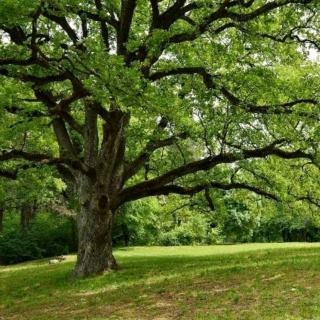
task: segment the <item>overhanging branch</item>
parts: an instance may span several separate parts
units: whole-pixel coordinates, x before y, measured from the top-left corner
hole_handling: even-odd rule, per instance
[[[224,86],[218,85],[213,80],[218,77],[210,74],[204,67],[196,66],[198,67],[178,67],[167,70],[159,71],[155,72],[148,76],[150,80],[155,81],[160,80],[167,77],[177,75],[197,75],[201,76],[205,85],[208,89],[212,89],[219,90],[224,97],[228,100],[231,105],[238,106],[249,112],[253,113],[268,114],[293,114],[294,112],[293,107],[299,104],[306,104],[319,105],[318,101],[310,98],[300,99],[284,103],[269,105],[256,105],[243,101],[237,97],[229,90]],[[309,117],[319,119],[315,115],[310,112],[297,111],[297,115],[305,117]]]
[[[178,185],[173,185],[173,184],[151,189],[147,189],[142,193],[134,193],[126,194],[122,195],[121,199],[121,203],[128,201],[136,200],[144,197],[164,195],[175,194],[192,196],[200,192],[205,191],[211,189],[217,189],[229,191],[230,190],[247,190],[254,193],[279,202],[279,198],[275,195],[256,186],[254,186],[244,183],[226,183],[213,181],[206,183],[190,187],[186,187]]]
[[[166,146],[171,146],[180,139],[185,139],[186,135],[182,134],[178,136],[173,136],[166,139],[153,141],[153,140],[149,141],[149,142],[145,148],[136,159],[127,165],[124,176],[124,181],[128,180],[128,179],[134,175],[149,161],[151,156],[153,152],[161,148],[168,147]]]
[[[158,190],[180,178],[187,176],[187,175],[201,171],[207,171],[215,167],[220,164],[234,163],[241,160],[260,158],[265,158],[269,156],[276,156],[283,159],[306,159],[311,160],[314,164],[318,166],[313,155],[308,154],[301,150],[289,151],[283,150],[276,147],[284,141],[274,141],[274,142],[264,147],[251,150],[240,150],[239,152],[229,153],[222,153],[218,155],[209,157],[183,165],[177,168],[171,170],[158,177],[137,184],[127,188],[122,193],[122,197],[125,199],[133,197],[137,199],[151,190]]]
[[[92,169],[87,166],[79,160],[77,160],[66,158],[61,158],[53,157],[49,155],[40,153],[36,153],[26,152],[22,150],[10,150],[8,151],[2,151],[0,154],[0,162],[4,161],[17,160],[25,160],[36,163],[40,165],[51,165],[55,166],[63,164],[67,165],[72,168],[78,170],[82,171],[83,173],[90,174],[92,173]]]

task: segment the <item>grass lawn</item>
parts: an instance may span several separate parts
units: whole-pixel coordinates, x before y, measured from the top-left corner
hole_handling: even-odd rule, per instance
[[[70,255],[66,261],[56,265],[48,265],[48,259],[6,267],[0,267],[0,320],[18,319],[94,319],[98,320],[107,319],[240,319],[320,319],[320,244],[286,243],[284,244],[255,244],[184,247],[138,247],[117,249],[115,253],[122,270],[116,272],[112,272],[90,279],[76,280],[71,277],[71,271],[76,257]]]

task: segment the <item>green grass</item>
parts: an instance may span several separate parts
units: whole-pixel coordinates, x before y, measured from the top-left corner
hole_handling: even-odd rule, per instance
[[[291,243],[289,244],[256,244],[185,247],[138,247],[116,250],[115,254],[121,267],[121,271],[108,273],[94,278],[78,280],[72,278],[71,273],[75,260],[75,256],[69,256],[67,260],[57,265],[48,265],[48,259],[6,267],[0,267],[0,319],[69,319],[162,319],[256,319],[320,319],[320,244]]]

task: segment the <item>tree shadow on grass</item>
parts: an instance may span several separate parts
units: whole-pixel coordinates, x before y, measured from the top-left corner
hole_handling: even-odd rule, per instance
[[[320,248],[308,248],[306,249],[272,249],[226,255],[189,256],[185,255],[163,255],[155,257],[137,256],[119,256],[119,261],[121,268],[119,272],[108,272],[103,275],[86,279],[75,279],[71,277],[71,271],[75,262],[66,262],[56,265],[41,264],[37,266],[31,264],[29,269],[23,269],[10,272],[3,278],[5,311],[14,312],[26,313],[25,317],[32,319],[26,315],[33,312],[35,316],[40,313],[47,312],[43,310],[43,305],[47,305],[45,309],[58,316],[62,309],[69,316],[61,319],[73,319],[73,313],[75,318],[80,319],[90,312],[99,316],[103,315],[108,312],[125,316],[124,308],[135,312],[146,313],[141,319],[147,319],[149,314],[157,310],[168,310],[178,303],[185,303],[188,310],[192,307],[192,303],[201,304],[201,294],[205,296],[209,291],[211,295],[231,295],[235,294],[243,282],[252,282],[255,278],[265,276],[269,279],[288,269],[298,272],[302,270],[319,270],[320,254]],[[196,297],[191,297],[194,290],[198,292]],[[13,308],[12,302],[16,304]]]

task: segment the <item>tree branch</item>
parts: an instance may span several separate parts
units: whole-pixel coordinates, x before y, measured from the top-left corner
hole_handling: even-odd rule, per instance
[[[240,189],[247,190],[276,201],[279,201],[279,198],[275,195],[271,193],[257,187],[249,185],[245,183],[224,183],[213,181],[214,182],[205,183],[190,187],[185,187],[178,185],[167,185],[156,188],[149,189],[145,189],[142,193],[131,193],[121,198],[121,203],[128,201],[133,201],[145,197],[163,195],[175,194],[192,196],[196,194],[205,190],[211,189],[232,190],[238,190]]]
[[[224,0],[219,7],[219,8],[209,14],[194,26],[193,30],[179,33],[173,35],[158,46],[161,49],[157,51],[157,54],[150,57],[148,54],[148,49],[145,44],[141,45],[136,51],[129,54],[128,63],[129,63],[135,60],[144,61],[148,56],[149,65],[144,67],[143,73],[147,75],[147,71],[155,63],[156,63],[163,51],[172,44],[176,44],[197,39],[208,30],[211,25],[216,21],[224,19],[231,19],[232,21],[241,22],[241,23],[250,21],[258,17],[266,14],[281,7],[292,4],[301,4],[305,5],[315,0],[276,0],[268,2],[265,4],[248,13],[240,13],[228,10],[237,5],[241,8],[249,8],[253,5],[254,1],[234,1]],[[181,4],[186,2],[182,0],[177,0],[171,8],[170,14],[166,11],[167,16],[163,19],[160,19],[161,15],[159,17],[156,21],[155,26],[165,29],[167,28],[179,19],[183,18],[185,13],[207,6],[196,2],[192,2],[181,8]],[[228,22],[228,23],[216,29],[214,33],[217,34],[231,27],[235,27],[235,24]],[[150,29],[152,30],[153,22]],[[148,37],[152,36],[151,32]],[[172,8],[175,7],[175,12]]]
[[[110,49],[109,36],[109,32],[108,27],[105,21],[100,21],[100,32],[101,36],[106,48],[106,50],[108,53]],[[98,14],[100,16],[102,12],[103,8],[101,1],[102,0],[95,0],[95,3]]]
[[[176,75],[192,75],[197,74],[201,76],[205,85],[209,89],[219,89],[222,94],[232,105],[239,106],[250,112],[254,113],[271,114],[291,114],[295,112],[291,108],[301,103],[309,104],[318,105],[318,101],[314,99],[299,99],[292,101],[280,104],[268,105],[257,105],[249,104],[241,100],[232,93],[224,86],[219,86],[214,83],[213,78],[218,76],[212,75],[206,71],[205,67],[178,67],[163,71],[158,71],[148,76],[150,80],[155,81],[159,80],[166,77]],[[314,115],[309,112],[298,112],[298,115],[309,117],[314,117]]]
[[[8,179],[15,180],[17,177],[17,171],[8,170],[0,169],[0,177],[2,177]]]
[[[74,169],[79,170],[87,174],[92,174],[92,169],[84,164],[80,161],[67,158],[60,157],[60,158],[53,157],[49,155],[40,153],[36,153],[26,152],[22,150],[17,150],[13,149],[8,151],[2,151],[0,154],[0,162],[4,161],[17,160],[25,160],[37,163],[41,165],[53,165],[55,166],[63,164],[67,165]],[[19,168],[24,168],[29,168],[29,166]]]
[[[132,21],[134,13],[136,6],[136,0],[121,0],[121,10],[120,23],[120,27],[117,38],[117,50],[118,54],[122,55],[126,55],[126,50],[125,45],[128,40]]]
[[[159,149],[164,147],[171,146],[180,138],[184,139],[187,135],[182,134],[178,136],[173,136],[166,139],[153,141],[154,140],[149,141],[145,148],[136,159],[129,164],[127,166],[124,175],[124,181],[126,181],[134,175],[149,161],[151,156],[153,152]]]
[[[50,9],[52,10],[43,10],[42,15],[46,17],[48,19],[58,24],[66,33],[75,46],[76,47],[82,51],[85,51],[85,46],[81,43],[79,43],[79,39],[76,33],[69,24],[66,18],[62,16],[53,14],[53,8]]]
[[[240,152],[230,153],[224,153],[214,156],[212,156],[186,164],[171,170],[160,176],[147,181],[142,182],[123,190],[122,197],[125,199],[132,196],[139,197],[149,191],[147,190],[156,190],[180,178],[196,172],[209,170],[220,164],[226,164],[253,158],[265,158],[269,156],[276,156],[285,159],[310,159],[316,165],[314,156],[306,153],[300,150],[292,151],[287,151],[277,148],[277,145],[283,142],[281,139],[280,141],[276,141],[264,147],[251,150],[241,150]]]

